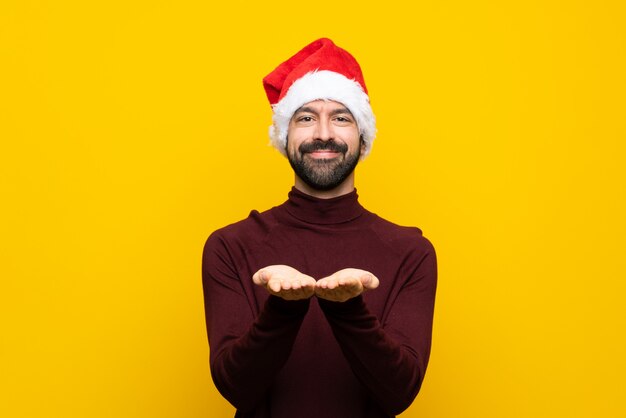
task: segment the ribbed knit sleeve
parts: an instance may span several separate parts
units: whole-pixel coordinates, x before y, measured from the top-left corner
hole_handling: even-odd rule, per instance
[[[431,250],[408,263],[411,273],[409,279],[405,282],[396,299],[384,324],[379,321],[369,310],[362,295],[342,303],[320,299],[319,304],[326,317],[346,359],[354,373],[383,411],[391,416],[399,414],[409,406],[419,391],[425,374],[430,352],[433,314],[437,275],[436,260],[434,249],[428,244]]]
[[[251,301],[242,286],[242,280],[251,280],[251,278],[239,278],[234,270],[234,263],[222,239],[214,233],[207,241],[204,249],[202,270],[206,320],[210,350],[210,364],[212,376],[216,387],[227,400],[241,412],[255,409],[263,402],[276,376],[287,360],[301,325],[309,306],[310,300],[296,301],[287,301],[271,295],[262,307],[259,314],[255,316]]]

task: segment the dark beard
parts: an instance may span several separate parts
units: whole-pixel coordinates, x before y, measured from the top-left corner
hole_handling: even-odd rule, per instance
[[[348,147],[344,144],[335,143],[333,140],[324,142],[318,141],[304,143],[300,145],[297,152],[292,154],[288,152],[288,159],[296,175],[310,187],[316,190],[325,191],[334,189],[342,183],[353,171],[358,163],[361,151],[360,147],[352,154],[347,154]],[[306,156],[306,154],[316,150],[330,150],[339,152],[343,155],[330,159],[323,159],[315,160]]]

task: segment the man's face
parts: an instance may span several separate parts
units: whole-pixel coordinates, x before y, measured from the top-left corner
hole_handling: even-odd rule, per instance
[[[353,171],[357,164],[361,154],[363,146],[355,119],[347,108],[340,103],[332,101],[316,100],[304,105],[294,113],[289,125],[287,140],[287,157],[297,176],[301,179],[310,187],[317,190],[330,190],[340,185]]]

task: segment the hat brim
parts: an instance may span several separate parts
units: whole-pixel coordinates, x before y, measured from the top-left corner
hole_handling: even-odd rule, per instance
[[[286,156],[286,149],[287,135],[290,121],[294,113],[305,104],[315,100],[330,100],[338,102],[347,107],[355,118],[361,135],[365,145],[361,158],[362,159],[368,155],[371,149],[376,133],[375,117],[371,108],[368,95],[364,92],[359,83],[333,71],[322,70],[308,73],[294,82],[281,100],[273,106],[273,124],[269,129],[271,144]]]

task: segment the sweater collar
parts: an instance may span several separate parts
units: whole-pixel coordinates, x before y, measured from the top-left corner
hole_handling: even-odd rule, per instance
[[[302,221],[315,224],[336,224],[350,221],[362,215],[365,211],[358,201],[358,195],[356,189],[347,194],[333,198],[327,199],[318,198],[304,193],[293,187],[288,195],[288,199],[284,206],[287,212],[294,217]]]

